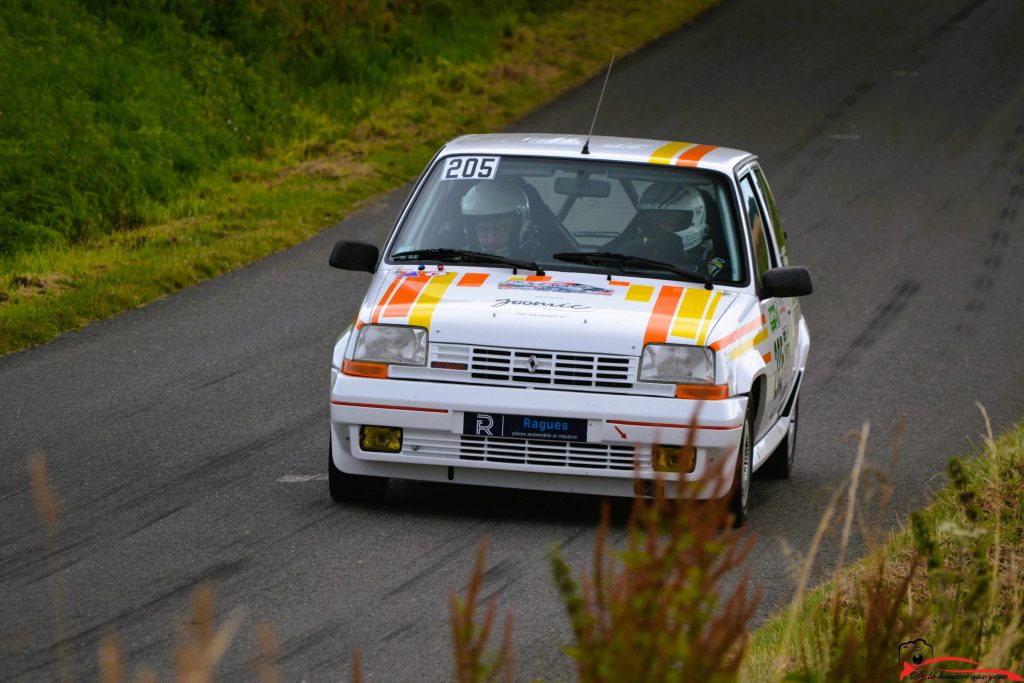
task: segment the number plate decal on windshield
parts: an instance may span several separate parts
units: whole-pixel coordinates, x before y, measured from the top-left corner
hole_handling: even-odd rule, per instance
[[[445,160],[440,180],[460,180],[473,179],[480,180],[493,179],[496,175],[499,163],[500,157],[496,156],[453,156]]]
[[[463,433],[469,435],[527,439],[537,439],[567,441],[585,441],[587,437],[587,420],[575,418],[553,418],[549,417],[468,412],[464,414]]]

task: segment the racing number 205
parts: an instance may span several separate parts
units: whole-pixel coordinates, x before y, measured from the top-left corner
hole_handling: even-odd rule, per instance
[[[454,156],[446,160],[441,180],[476,179],[490,179],[496,175],[499,159],[498,157],[468,156]]]

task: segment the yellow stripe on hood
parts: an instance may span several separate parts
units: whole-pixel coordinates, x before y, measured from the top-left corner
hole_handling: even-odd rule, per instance
[[[414,326],[419,326],[429,329],[432,316],[437,305],[442,298],[447,288],[455,281],[456,272],[449,272],[445,274],[431,277],[429,282],[418,297],[409,317],[408,324]]]
[[[703,289],[687,289],[674,321],[671,332],[672,336],[692,339],[696,339],[701,322],[702,323],[711,292]]]

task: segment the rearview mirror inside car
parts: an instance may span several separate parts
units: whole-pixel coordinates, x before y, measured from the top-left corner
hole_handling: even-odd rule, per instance
[[[555,179],[554,192],[560,195],[582,197],[605,198],[610,197],[611,183],[607,181],[589,178],[560,177]]]

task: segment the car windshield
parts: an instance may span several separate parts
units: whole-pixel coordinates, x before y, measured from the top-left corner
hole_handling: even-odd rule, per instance
[[[435,250],[429,260],[448,262],[445,255],[456,251],[482,253],[557,270],[633,274],[651,277],[684,278],[687,273],[722,284],[742,284],[746,281],[742,246],[728,179],[722,174],[701,169],[596,161],[487,155],[452,155],[436,161],[388,252],[391,261],[419,260],[418,251]]]

